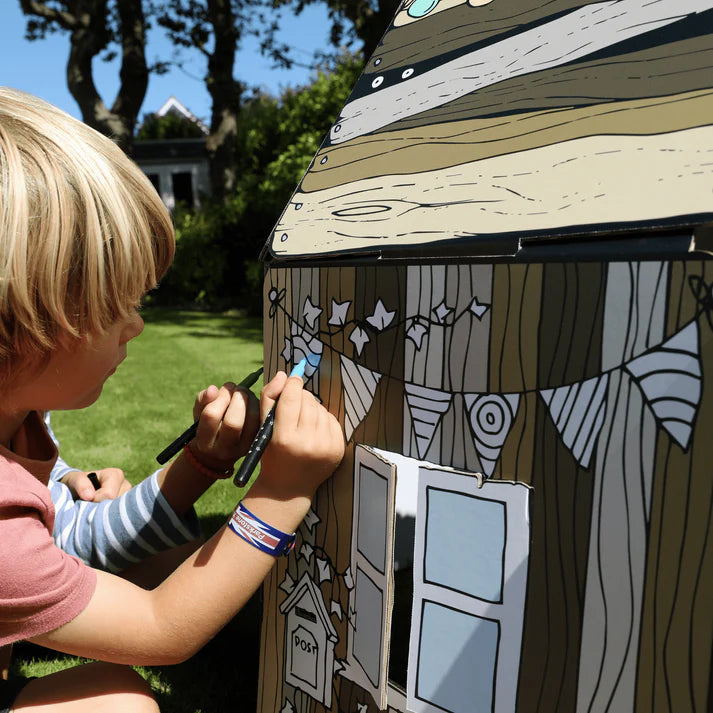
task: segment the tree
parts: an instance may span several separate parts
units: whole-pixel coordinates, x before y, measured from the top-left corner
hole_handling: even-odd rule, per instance
[[[161,304],[197,304],[203,307],[220,308],[240,306],[256,314],[260,313],[262,268],[258,256],[276,221],[347,98],[361,70],[361,60],[350,55],[341,55],[335,64],[316,72],[308,86],[286,90],[278,97],[256,90],[242,99],[237,135],[237,177],[234,192],[220,203],[204,203],[200,211],[180,207],[174,212],[177,240],[176,256],[171,270],[163,279],[154,299]]]
[[[27,37],[31,40],[43,39],[47,33],[62,31],[70,34],[70,49],[67,65],[67,82],[69,90],[79,106],[84,122],[113,139],[128,153],[132,151],[134,130],[147,87],[149,71],[145,55],[145,41],[146,23],[141,0],[20,0],[21,9],[29,19],[27,25]],[[95,85],[92,73],[92,60],[103,53],[105,59],[110,59],[117,53],[109,48],[114,44],[119,44],[121,53],[120,86],[113,104],[108,108],[102,99]]]
[[[244,31],[251,22],[251,11],[260,4],[260,0],[175,0],[171,3],[154,5],[159,24],[166,29],[171,40],[178,48],[197,49],[206,58],[207,64],[205,83],[212,100],[210,130],[206,145],[209,157],[212,188],[214,196],[219,200],[224,200],[234,189],[236,177],[235,166],[235,153],[238,119],[244,85],[233,76],[235,54]]]
[[[348,44],[355,40],[361,41],[363,58],[366,62],[374,52],[402,0],[273,0],[274,7],[291,6],[296,14],[300,14],[307,5],[322,3],[327,6],[331,23],[330,38],[331,44],[338,49],[346,40]]]

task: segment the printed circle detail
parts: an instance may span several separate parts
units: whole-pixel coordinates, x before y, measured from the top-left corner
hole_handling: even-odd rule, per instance
[[[413,68],[409,68],[405,70],[404,70],[401,76],[402,79],[407,79],[413,75],[414,74],[414,70]]]
[[[325,164],[327,162],[328,158],[329,157],[325,156],[320,160],[320,164]]]
[[[287,233],[283,233],[280,238],[281,242],[285,242],[288,238],[288,234]]]
[[[377,66],[381,63],[382,59],[382,58],[378,57],[380,58],[376,58],[374,62],[374,65]]]
[[[490,447],[500,447],[512,424],[513,418],[512,409],[506,400],[497,394],[480,396],[472,402],[469,411],[469,416],[474,435],[478,438],[483,445]]]
[[[371,84],[372,88],[377,88],[383,83],[384,79],[384,77],[380,75],[373,80]]]

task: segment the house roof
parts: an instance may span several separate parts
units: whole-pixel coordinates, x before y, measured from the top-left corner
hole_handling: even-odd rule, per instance
[[[704,23],[696,0],[662,0],[656,3],[626,0],[613,4],[564,2],[570,8],[553,14],[547,2],[522,9],[517,0],[501,0],[487,4],[454,1],[445,4],[433,3],[416,15],[402,8],[367,65],[268,239],[263,255],[275,261],[330,256],[418,257],[449,254],[512,255],[523,242],[561,241],[576,236],[620,236],[663,229],[686,230],[713,220],[713,174],[709,159],[713,136],[713,75],[704,65],[713,48],[713,9]]]
[[[167,139],[135,140],[132,158],[139,163],[154,160],[182,161],[189,160],[208,160],[204,138],[189,138],[187,139]]]
[[[178,100],[175,96],[171,95],[156,113],[159,116],[164,116],[171,113],[177,114],[191,121],[197,125],[206,137],[209,133],[209,130],[205,123],[191,112],[183,103]]]

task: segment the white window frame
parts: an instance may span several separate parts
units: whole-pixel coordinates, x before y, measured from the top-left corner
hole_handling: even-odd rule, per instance
[[[371,694],[381,710],[386,709],[387,697],[390,621],[393,602],[393,546],[396,476],[396,470],[394,465],[366,446],[355,445],[353,517],[351,551],[351,574],[354,585],[349,594],[349,625],[347,629],[347,644],[346,667],[340,673]],[[385,545],[383,573],[373,565],[359,549],[358,544],[359,510],[362,468],[366,468],[386,481],[387,501],[384,505],[386,518],[384,525]],[[355,637],[359,621],[359,615],[355,608],[360,570],[382,592],[381,626],[379,652],[379,675],[376,685],[369,677],[355,654]]]
[[[418,504],[414,561],[414,591],[407,687],[407,710],[416,713],[443,713],[445,709],[417,695],[419,652],[421,636],[421,618],[425,602],[431,602],[481,618],[498,622],[499,638],[495,663],[492,713],[511,713],[515,711],[522,639],[530,539],[529,502],[530,486],[509,481],[487,480],[481,488],[475,475],[431,466],[419,469],[418,488]],[[505,534],[501,602],[492,602],[443,586],[425,581],[424,565],[426,552],[427,495],[430,488],[504,503],[505,510]],[[480,542],[469,545],[473,547],[486,547],[487,543]]]

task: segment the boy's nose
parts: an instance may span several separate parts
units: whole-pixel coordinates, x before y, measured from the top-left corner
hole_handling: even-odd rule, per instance
[[[144,321],[140,315],[135,312],[129,319],[126,326],[123,331],[121,343],[125,343],[138,336],[141,334],[144,328]]]

